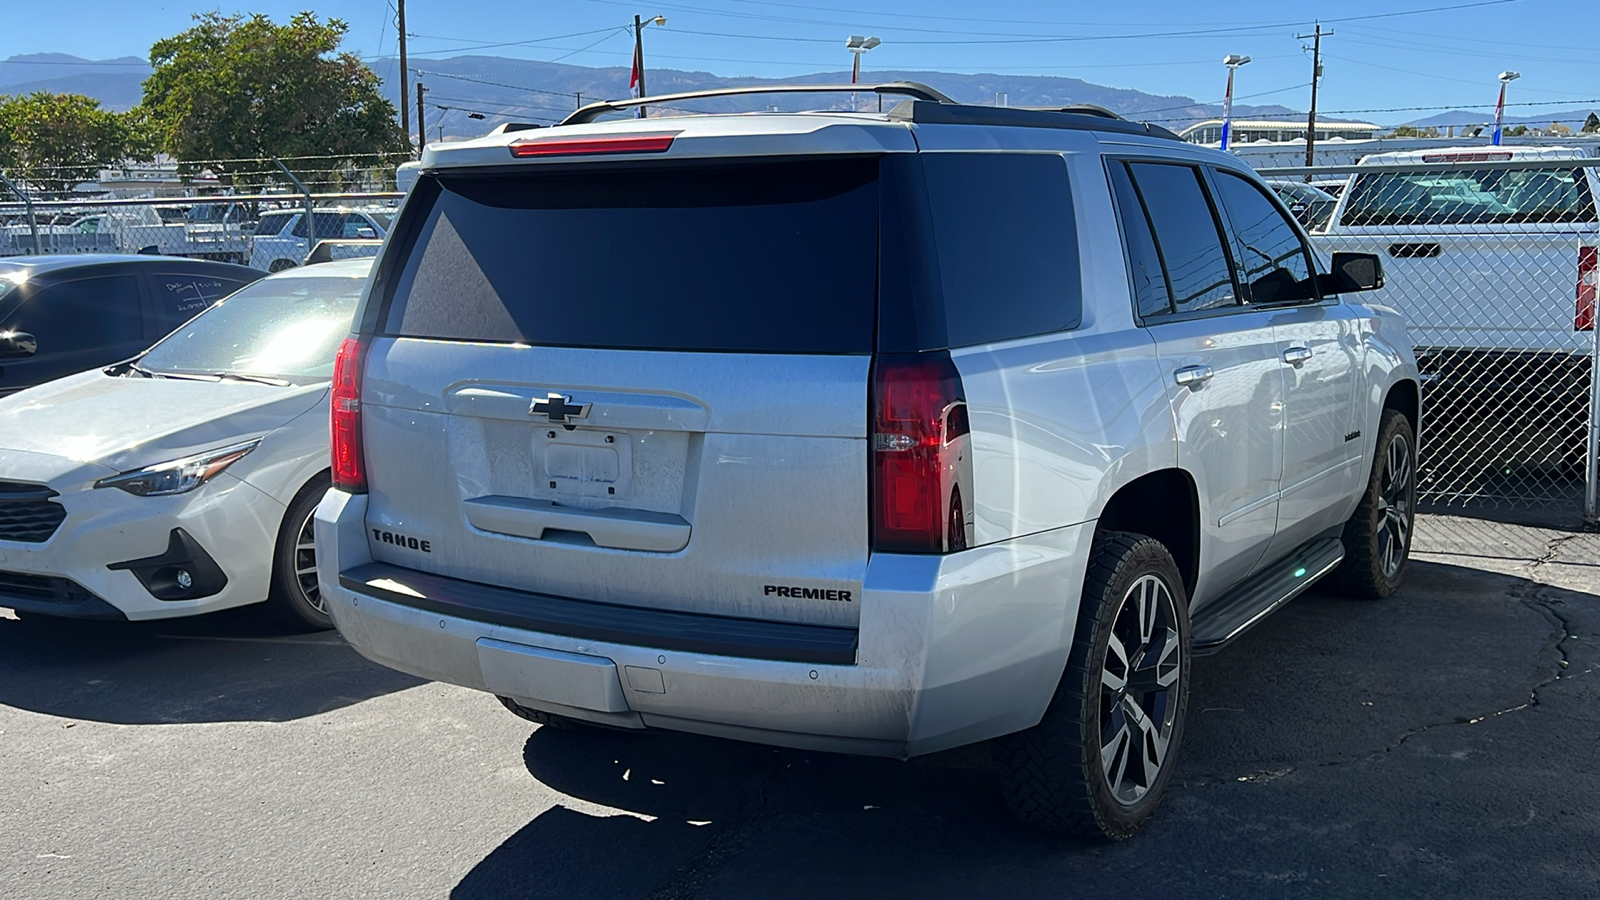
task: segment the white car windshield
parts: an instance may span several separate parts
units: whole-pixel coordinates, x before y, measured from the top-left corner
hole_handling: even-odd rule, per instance
[[[300,382],[331,379],[338,344],[348,334],[365,279],[343,275],[319,277],[297,273],[290,277],[262,279],[232,294],[161,341],[139,361],[139,368],[154,374],[261,377]]]

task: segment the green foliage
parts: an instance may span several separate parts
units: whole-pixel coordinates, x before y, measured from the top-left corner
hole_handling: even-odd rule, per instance
[[[1408,125],[1397,126],[1393,134],[1394,137],[1437,137],[1441,134],[1437,128],[1431,126],[1425,129],[1421,129]]]
[[[1582,127],[1581,132],[1587,134],[1596,133],[1600,133],[1600,116],[1591,111],[1588,115]]]
[[[1526,136],[1529,132],[1528,126],[1519,124],[1505,129],[1504,136],[1517,137]]]
[[[100,169],[122,161],[128,153],[134,125],[129,118],[100,108],[98,101],[81,95],[39,92],[25,96],[0,96],[0,166],[14,181],[19,179],[50,192],[65,192],[81,181],[97,179]]]
[[[145,82],[140,114],[147,118],[155,146],[193,169],[199,160],[224,180],[245,187],[257,187],[271,178],[274,166],[246,160],[280,158],[303,178],[338,181],[337,172],[348,168],[347,159],[377,153],[407,156],[410,146],[395,122],[395,107],[379,94],[379,77],[352,54],[337,52],[348,26],[337,18],[321,21],[311,12],[296,14],[287,25],[277,25],[264,15],[239,16],[212,12],[196,15],[194,28],[156,43],[151,49],[152,74]],[[294,157],[331,157],[345,160],[298,160]]]

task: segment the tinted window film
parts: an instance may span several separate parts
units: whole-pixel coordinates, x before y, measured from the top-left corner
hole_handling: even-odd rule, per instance
[[[1143,204],[1123,162],[1110,162],[1109,172],[1122,229],[1136,308],[1141,318],[1172,312],[1172,300]]]
[[[254,229],[254,234],[262,236],[275,236],[280,234],[291,217],[289,214],[270,214],[262,217],[257,223]]]
[[[331,238],[337,238],[343,236],[345,223],[350,220],[360,221],[359,217],[333,212],[313,212],[313,225],[318,239]],[[307,237],[305,218],[303,214],[296,223],[292,232],[293,236],[302,238]]]
[[[813,353],[865,353],[871,351],[875,311],[879,205],[876,158],[845,158],[700,167],[664,166],[645,168],[597,165],[557,173],[422,180],[418,200],[433,193],[394,287],[380,330],[390,334],[444,339],[608,348]]]
[[[1317,300],[1308,250],[1290,222],[1257,186],[1232,173],[1219,171],[1215,180],[1233,230],[1242,276],[1250,303],[1266,303]]]
[[[1367,174],[1357,176],[1340,223],[1353,226],[1366,225],[1518,224],[1595,222],[1598,214],[1583,169],[1543,170],[1479,170]]]
[[[156,273],[149,276],[158,315],[166,326],[157,337],[185,322],[218,300],[242,286],[244,282],[188,273]]]
[[[39,343],[39,352],[95,349],[143,341],[141,304],[136,275],[126,275],[80,279],[75,281],[48,285],[35,289],[6,324],[9,328],[34,334]]]
[[[1133,163],[1130,168],[1151,220],[1174,299],[1176,311],[1180,313],[1233,306],[1237,304],[1228,257],[1224,249],[1214,213],[1201,184],[1199,170],[1189,166],[1146,163]]]
[[[936,239],[949,345],[967,346],[1075,328],[1082,317],[1077,237],[1067,171],[1063,158],[1057,154],[932,153],[922,155]]]

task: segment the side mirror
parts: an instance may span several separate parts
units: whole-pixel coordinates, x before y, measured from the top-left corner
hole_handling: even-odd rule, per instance
[[[0,359],[19,359],[33,356],[37,350],[37,342],[34,335],[26,332],[6,331],[0,333]]]
[[[378,236],[376,230],[370,227],[363,226],[358,228],[355,236],[360,239],[376,239]]]
[[[1319,276],[1319,284],[1324,294],[1338,294],[1376,290],[1382,288],[1385,282],[1382,261],[1377,254],[1339,251],[1332,254],[1332,272]]]

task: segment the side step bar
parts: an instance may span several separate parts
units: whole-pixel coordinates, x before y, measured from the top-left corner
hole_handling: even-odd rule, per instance
[[[1322,537],[1312,541],[1248,580],[1233,591],[1200,611],[1191,622],[1191,653],[1195,656],[1204,656],[1217,652],[1276,610],[1303,592],[1319,579],[1333,570],[1344,558],[1343,543],[1336,537]]]

